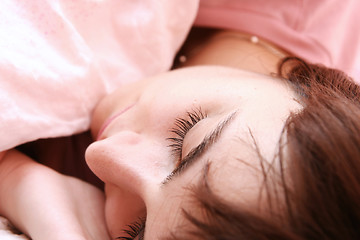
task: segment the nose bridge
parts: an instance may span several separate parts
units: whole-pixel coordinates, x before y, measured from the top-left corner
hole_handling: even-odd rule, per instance
[[[106,139],[94,143],[90,145],[86,153],[86,159],[89,166],[98,177],[106,183],[113,184],[120,188],[138,195],[145,200],[150,193],[158,187],[167,175],[169,166],[164,149],[152,139],[148,138],[141,134],[129,131],[122,131]]]

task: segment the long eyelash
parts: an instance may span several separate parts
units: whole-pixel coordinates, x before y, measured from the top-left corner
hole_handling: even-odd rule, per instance
[[[197,123],[208,116],[206,115],[200,108],[187,113],[187,119],[183,118],[177,118],[175,121],[175,127],[171,129],[170,128],[170,132],[175,134],[176,136],[177,137],[168,138],[166,139],[172,142],[173,143],[168,146],[172,148],[173,155],[174,154],[178,159],[177,164],[179,164],[182,158],[182,151],[184,139],[186,135],[191,128],[195,126],[196,122]]]
[[[139,236],[139,240],[143,240],[144,236],[145,224],[145,219],[141,218],[140,217],[138,221],[128,225],[126,226],[130,229],[127,229],[123,230],[126,235],[127,233],[127,236],[124,236],[118,237],[115,239],[126,240],[132,240]]]

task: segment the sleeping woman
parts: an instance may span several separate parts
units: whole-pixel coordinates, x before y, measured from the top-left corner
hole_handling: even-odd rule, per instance
[[[94,186],[95,182],[82,180],[61,174],[61,162],[48,161],[52,169],[32,160],[29,156],[14,149],[3,153],[0,165],[0,213],[8,218],[14,225],[33,239],[278,239],[360,239],[360,214],[358,208],[360,201],[360,88],[345,72],[347,65],[335,64],[340,70],[322,65],[309,63],[326,58],[326,54],[311,56],[320,49],[301,40],[294,42],[278,36],[261,27],[231,27],[232,22],[227,20],[227,15],[219,19],[215,13],[222,5],[224,11],[240,2],[248,7],[246,17],[252,7],[265,12],[269,7],[280,4],[276,10],[290,15],[290,2],[280,1],[253,1],[203,1],[200,6],[195,25],[178,55],[171,71],[155,74],[119,88],[99,101],[92,114],[91,131],[94,142],[87,147],[85,157],[89,168],[104,184],[104,191]],[[304,1],[308,16],[304,20],[326,15],[314,1]],[[333,10],[340,7],[340,1],[329,1],[327,14],[334,18]],[[346,55],[337,53],[334,62],[341,62],[337,57]],[[353,13],[348,7],[346,14]],[[260,21],[255,15],[253,21]]]
[[[359,179],[360,141],[360,87],[342,72],[315,65],[310,65],[296,58],[277,59],[280,64],[278,77],[246,70],[248,61],[242,66],[243,57],[255,63],[257,58],[262,59],[252,67],[261,72],[273,63],[273,53],[265,49],[257,56],[241,56],[243,51],[236,51],[239,46],[246,45],[245,49],[252,49],[252,43],[244,41],[241,34],[219,30],[209,40],[203,51],[198,52],[196,58],[190,59],[186,67],[177,69],[128,86],[117,91],[103,99],[95,110],[92,126],[93,135],[97,140],[87,148],[86,158],[90,167],[99,178],[105,182],[105,214],[110,233],[113,238],[121,236],[126,228],[128,235],[120,239],[179,239],[355,239],[360,237],[359,226],[360,216],[354,211],[359,203],[360,183]],[[216,66],[209,60],[214,55]]]

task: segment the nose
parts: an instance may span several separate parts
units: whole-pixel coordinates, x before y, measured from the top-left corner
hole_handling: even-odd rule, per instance
[[[138,220],[139,217],[146,216],[147,210],[158,196],[159,186],[166,177],[169,171],[169,163],[166,151],[162,144],[158,144],[155,140],[138,133],[130,131],[121,131],[103,140],[92,143],[88,148],[85,155],[87,163],[93,172],[101,179],[105,182],[106,203],[105,210],[105,216],[111,236],[115,237],[122,234],[126,226]]]
[[[168,151],[166,147],[152,139],[138,133],[129,131],[121,131],[110,137],[100,141],[95,142],[89,146],[86,152],[86,161],[93,172],[106,184],[115,186],[124,191],[139,196],[145,201],[157,188],[166,177],[173,165],[169,161]]]

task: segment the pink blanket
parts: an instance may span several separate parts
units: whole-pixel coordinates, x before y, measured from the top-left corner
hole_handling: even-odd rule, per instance
[[[88,129],[93,108],[101,98],[122,85],[156,73],[168,70],[172,63],[172,59],[186,36],[195,17],[198,5],[198,0],[49,0],[35,1],[13,0],[1,0],[0,5],[0,138],[0,151],[12,148],[22,143],[42,138],[56,137],[74,134]],[[0,217],[0,239],[7,240],[29,239],[25,236],[16,234],[6,219]]]
[[[93,108],[102,97],[122,85],[168,69],[171,65],[173,57],[183,41],[195,17],[198,5],[198,0],[75,0],[44,0],[40,1],[2,0],[0,4],[0,120],[0,151],[35,139],[69,135],[89,129],[90,118]]]
[[[3,240],[28,240],[29,238],[23,234],[20,233],[15,229],[14,228],[8,220],[0,216],[0,239]]]

